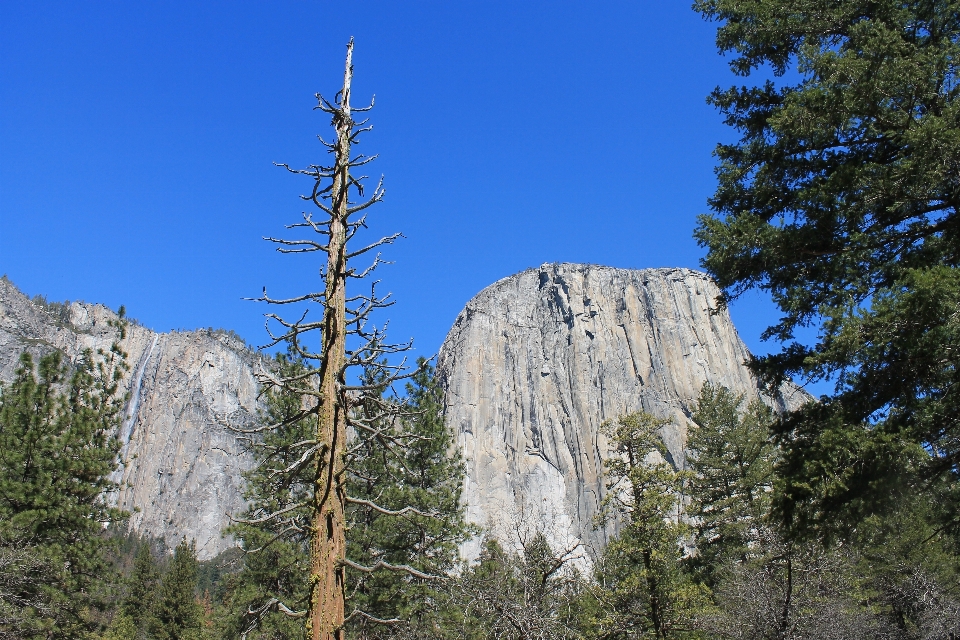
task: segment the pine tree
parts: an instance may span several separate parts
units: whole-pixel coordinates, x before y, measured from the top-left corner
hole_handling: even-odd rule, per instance
[[[668,454],[659,431],[670,422],[639,411],[605,423],[603,428],[612,446],[612,455],[605,463],[608,493],[602,504],[601,518],[620,522],[620,533],[606,546],[597,568],[597,599],[603,604],[594,620],[589,621],[590,631],[597,636],[615,638],[649,637],[659,639],[696,636],[690,623],[693,616],[707,604],[706,591],[685,573],[681,564],[684,554],[683,543],[690,529],[680,516],[680,502],[689,473],[674,469],[667,461]]]
[[[459,544],[473,530],[465,524],[460,495],[464,472],[462,463],[452,444],[452,436],[442,420],[442,394],[426,361],[407,387],[407,409],[395,423],[369,422],[377,437],[355,436],[350,449],[351,498],[348,507],[347,551],[360,567],[382,566],[395,569],[369,572],[347,567],[351,611],[361,611],[348,620],[348,630],[359,635],[376,633],[379,624],[374,619],[390,621],[392,625],[428,627],[442,595],[434,576],[444,576],[456,566]],[[246,549],[241,572],[229,578],[224,637],[246,634],[248,638],[302,637],[302,614],[309,600],[308,563],[310,510],[302,503],[310,491],[312,472],[297,444],[312,439],[315,423],[297,392],[277,387],[266,392],[262,423],[280,425],[249,444],[261,462],[246,477],[249,508],[229,531]],[[277,375],[291,378],[310,375],[311,369],[296,355],[279,355],[276,360]],[[397,403],[405,400],[386,397],[376,370],[368,369],[364,381],[381,392],[367,397],[367,403]],[[377,406],[358,406],[355,411],[374,417],[384,414]],[[287,509],[281,519],[262,516]]]
[[[134,640],[144,637],[141,631],[130,616],[121,612],[117,612],[114,616],[102,637],[102,640]]]
[[[761,538],[770,537],[768,520],[774,479],[775,448],[771,440],[770,431],[774,418],[773,411],[757,398],[744,408],[744,396],[736,396],[728,389],[707,383],[702,388],[693,418],[696,427],[688,431],[687,448],[692,474],[687,487],[691,500],[686,510],[693,519],[696,528],[697,564],[708,574],[719,568],[724,561],[745,560],[756,551]]]
[[[427,576],[444,576],[453,570],[459,559],[459,545],[473,530],[464,522],[464,508],[460,503],[464,466],[443,418],[443,393],[428,362],[421,358],[416,373],[406,387],[410,412],[390,428],[387,424],[379,438],[360,438],[351,454],[350,472],[352,489],[348,512],[350,527],[347,539],[349,556],[366,566],[387,563],[392,566],[404,565]],[[435,610],[438,596],[437,581],[408,572],[389,571],[373,573],[349,572],[355,579],[350,603],[354,610],[363,612],[353,623],[358,627],[368,626],[369,617],[401,621],[422,626]],[[402,446],[394,448],[385,445],[381,438],[402,442]],[[377,380],[371,376],[365,381],[375,387]],[[371,407],[368,413],[375,416],[379,409]],[[390,401],[382,396],[377,402]]]
[[[371,128],[353,120],[357,113],[367,111],[374,105],[359,109],[351,105],[353,39],[348,44],[342,87],[331,102],[317,93],[317,109],[329,115],[335,132],[332,142],[321,141],[333,158],[330,165],[312,164],[304,169],[285,169],[311,179],[310,193],[300,197],[311,204],[311,211],[303,213],[303,220],[287,227],[304,231],[308,238],[268,238],[283,253],[320,253],[326,257],[320,268],[323,289],[283,299],[270,298],[265,291],[259,300],[272,305],[295,305],[296,311],[287,319],[274,312],[267,314],[271,328],[277,328],[266,348],[286,343],[292,353],[316,368],[303,377],[279,378],[264,370],[260,379],[264,387],[290,390],[302,400],[305,415],[314,417],[313,435],[292,446],[304,460],[278,473],[298,479],[304,469],[313,469],[304,505],[311,515],[306,531],[310,531],[310,595],[305,616],[312,640],[342,640],[347,619],[364,615],[360,610],[346,611],[346,569],[367,573],[379,570],[405,572],[414,577],[423,577],[412,567],[379,562],[370,567],[347,558],[346,515],[349,502],[349,441],[355,437],[378,440],[383,446],[403,448],[402,440],[382,436],[406,410],[404,402],[379,402],[380,387],[389,388],[412,375],[399,355],[413,347],[410,343],[387,343],[384,325],[377,327],[371,321],[375,312],[392,304],[388,296],[378,295],[374,281],[366,291],[356,292],[351,283],[364,279],[382,263],[379,253],[359,269],[355,261],[400,237],[399,232],[359,247],[354,242],[356,235],[366,227],[366,209],[382,201],[384,193],[382,181],[365,197],[364,177],[353,172],[377,158],[353,153],[360,135]],[[377,386],[352,384],[363,369],[379,369]],[[298,506],[288,505],[290,511],[265,512],[258,516],[260,524],[271,518],[281,523]],[[379,413],[373,416],[355,411],[357,406],[377,407]],[[308,313],[317,309],[323,316],[316,320]],[[261,425],[261,432],[283,425]]]
[[[160,573],[153,555],[149,541],[145,541],[140,544],[135,557],[133,571],[126,581],[127,588],[118,610],[118,615],[125,617],[136,631],[137,637],[144,637],[147,622],[159,581]]]
[[[797,0],[696,0],[694,7],[709,19],[721,21],[716,37],[720,51],[733,53],[731,68],[742,77],[763,69],[759,82],[717,90],[709,97],[741,139],[717,147],[719,185],[709,204],[716,214],[701,217],[695,236],[708,251],[703,263],[730,300],[755,287],[769,292],[783,314],[764,334],[783,343],[782,351],[755,360],[752,366],[773,389],[790,376],[837,382],[834,392],[779,422],[781,491],[777,495],[777,511],[795,535],[842,535],[915,491],[937,493],[945,480],[953,489],[938,496],[943,524],[959,527],[960,396],[958,390],[960,339],[960,235],[958,229],[960,142],[960,3],[955,0]],[[802,327],[813,327],[815,338],[800,340]]]
[[[203,633],[203,609],[198,601],[196,591],[197,587],[198,565],[194,543],[188,543],[184,540],[176,547],[169,566],[162,576],[154,595],[147,626],[150,636],[154,640],[199,640]]]
[[[114,323],[119,335],[109,351],[83,352],[71,370],[57,351],[42,356],[35,371],[31,355],[23,353],[12,384],[0,393],[0,541],[32,547],[49,570],[25,587],[32,593],[11,594],[32,603],[22,610],[44,627],[44,638],[72,637],[94,624],[89,614],[91,610],[104,605],[102,584],[111,573],[104,556],[103,526],[122,520],[125,514],[108,504],[107,495],[117,487],[107,477],[115,469],[119,447],[116,435],[124,399],[118,387],[126,368],[125,355],[118,345],[125,333],[122,309],[119,320]]]
[[[686,510],[695,526],[696,553],[685,562],[711,588],[717,609],[701,617],[698,627],[720,637],[813,637],[864,638],[889,637],[892,627],[881,612],[873,579],[881,565],[874,560],[870,569],[858,559],[866,547],[823,545],[813,541],[792,541],[784,537],[771,516],[772,499],[776,484],[774,468],[778,451],[772,440],[771,428],[776,418],[772,410],[757,398],[745,406],[744,399],[725,388],[706,384],[702,389],[693,418],[697,425],[688,432],[688,453],[693,474],[687,486],[691,502]]]
[[[227,531],[240,543],[245,551],[241,570],[228,578],[222,634],[224,638],[303,638],[305,634],[302,618],[288,614],[306,611],[309,600],[309,535],[310,511],[306,505],[311,487],[313,470],[304,460],[297,443],[313,441],[315,433],[315,419],[306,408],[299,393],[288,387],[273,387],[262,396],[264,407],[259,423],[277,426],[264,432],[262,437],[248,440],[248,447],[258,460],[258,464],[244,475],[248,508]],[[297,355],[277,354],[274,364],[276,375],[283,378],[296,378],[311,374],[309,367]],[[264,517],[286,509],[282,518]]]

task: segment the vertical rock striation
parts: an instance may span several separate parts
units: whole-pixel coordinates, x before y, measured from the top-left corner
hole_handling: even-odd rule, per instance
[[[577,264],[547,264],[496,282],[476,295],[458,316],[441,349],[436,369],[447,392],[445,415],[467,462],[465,497],[470,521],[492,528],[501,538],[520,528],[543,528],[555,546],[581,540],[593,556],[615,531],[594,529],[593,520],[605,492],[601,469],[607,445],[598,428],[603,420],[639,410],[674,419],[662,434],[674,464],[682,464],[688,419],[702,385],[708,381],[756,398],[758,385],[744,365],[749,355],[725,310],[716,310],[717,287],[704,274],[687,269],[628,270]],[[804,401],[807,395],[793,387],[771,402],[782,408]],[[467,547],[466,555],[475,555],[479,549]]]
[[[131,369],[124,381],[129,395],[120,432],[124,464],[113,476],[124,485],[115,500],[132,514],[130,522],[135,530],[164,538],[172,548],[182,537],[196,540],[199,558],[209,559],[231,545],[220,533],[229,521],[228,514],[240,512],[244,507],[241,473],[253,463],[230,426],[247,426],[254,420],[257,409],[257,386],[253,373],[254,356],[238,338],[216,331],[157,333],[131,322],[124,345]],[[37,360],[43,353],[57,349],[72,359],[85,349],[109,348],[115,334],[108,321],[118,316],[101,304],[45,304],[31,301],[6,279],[0,279],[0,381],[11,380],[21,351],[29,350]]]

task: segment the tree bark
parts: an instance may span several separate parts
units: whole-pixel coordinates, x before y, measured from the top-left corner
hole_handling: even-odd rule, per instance
[[[663,614],[661,605],[660,592],[653,566],[651,549],[642,549],[642,555],[649,595],[651,621],[653,625],[656,639],[666,638],[663,627]]]
[[[348,43],[343,87],[334,120],[337,136],[335,147],[335,164],[331,198],[331,216],[327,268],[325,279],[325,304],[322,334],[322,356],[319,373],[321,398],[318,416],[317,439],[323,449],[317,461],[314,489],[314,515],[311,550],[311,592],[308,635],[314,640],[342,640],[345,614],[345,570],[344,561],[346,556],[344,462],[348,412],[344,375],[346,326],[345,307],[345,290],[347,275],[347,253],[346,249],[350,158],[350,135],[353,124],[350,107],[353,39]]]

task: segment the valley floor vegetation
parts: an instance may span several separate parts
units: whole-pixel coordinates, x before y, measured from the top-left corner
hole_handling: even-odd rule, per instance
[[[527,522],[528,534],[507,542],[485,537],[479,559],[462,565],[457,546],[467,538],[485,533],[465,523],[460,497],[464,469],[441,417],[442,395],[429,365],[423,362],[404,394],[412,410],[394,432],[414,435],[401,460],[384,454],[385,449],[361,446],[351,450],[354,492],[359,496],[348,512],[348,544],[361,569],[346,566],[348,611],[363,611],[348,617],[342,633],[349,638],[599,639],[604,638],[953,638],[960,627],[960,553],[955,538],[927,523],[933,506],[915,498],[863,522],[850,537],[828,541],[803,541],[789,537],[771,514],[781,452],[769,435],[779,416],[757,398],[749,402],[721,387],[705,385],[693,412],[684,466],[671,465],[659,432],[666,422],[645,413],[625,415],[602,426],[611,445],[606,470],[608,493],[596,526],[616,520],[619,532],[585,573],[570,549],[552,549],[544,532]],[[27,355],[0,401],[2,449],[0,491],[0,638],[171,639],[303,639],[306,633],[302,615],[310,596],[309,537],[297,512],[282,522],[255,517],[290,493],[304,492],[311,481],[309,471],[291,478],[274,473],[291,465],[287,452],[313,427],[308,419],[287,421],[288,428],[250,442],[262,463],[247,475],[249,509],[229,532],[240,544],[212,561],[199,562],[190,540],[168,550],[161,542],[126,532],[122,515],[103,501],[118,448],[110,436],[119,405],[110,367],[123,365],[116,352],[89,356],[71,374],[57,355],[44,356],[36,367]],[[302,411],[298,397],[276,390],[266,397],[263,423]],[[302,360],[283,354],[274,363],[287,374],[308,371]],[[388,511],[409,509],[400,516],[369,509],[365,497]],[[411,570],[363,570],[378,564]]]

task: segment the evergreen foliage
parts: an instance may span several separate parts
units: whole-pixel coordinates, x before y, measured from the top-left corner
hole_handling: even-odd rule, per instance
[[[102,640],[130,640],[142,638],[141,630],[129,615],[118,611],[112,619],[110,624],[102,636]]]
[[[602,603],[597,616],[589,623],[589,633],[598,637],[617,638],[666,638],[699,637],[692,623],[695,615],[708,604],[706,590],[695,582],[682,566],[684,554],[683,541],[689,534],[689,527],[681,516],[681,497],[691,474],[673,468],[667,461],[669,455],[662,441],[660,429],[670,422],[639,411],[605,423],[603,427],[614,453],[605,463],[608,493],[603,503],[602,518],[618,520],[621,524],[620,533],[605,549],[597,567],[598,584],[595,597]]]
[[[35,368],[30,353],[23,353],[12,384],[0,392],[0,542],[29,551],[31,566],[44,567],[3,597],[3,607],[14,609],[18,620],[3,629],[21,637],[72,638],[95,625],[91,612],[104,605],[105,589],[111,573],[106,561],[103,526],[123,520],[125,514],[107,503],[107,494],[117,488],[108,478],[115,467],[119,444],[116,438],[124,399],[118,385],[126,369],[125,355],[118,345],[125,328],[122,314],[116,324],[118,338],[109,351],[84,352],[71,369],[57,351],[43,356]]]
[[[709,203],[716,214],[701,217],[695,236],[709,250],[703,262],[730,300],[754,287],[769,291],[784,316],[764,334],[785,343],[781,352],[755,359],[752,366],[773,386],[790,376],[837,380],[836,392],[786,418],[777,429],[782,448],[776,510],[795,535],[849,533],[858,522],[882,512],[911,491],[939,491],[944,524],[958,525],[960,437],[957,354],[960,340],[956,310],[960,301],[960,236],[958,223],[960,148],[960,4],[954,0],[893,1],[825,0],[696,0],[694,7],[706,17],[722,21],[716,38],[720,51],[733,53],[732,70],[744,76],[767,64],[780,79],[756,85],[716,90],[709,99],[741,137],[737,142],[717,146],[719,187]],[[797,329],[813,325],[820,332],[812,344],[795,339]]]
[[[203,610],[196,595],[198,572],[198,565],[194,543],[188,543],[184,540],[176,547],[168,568],[162,577],[153,595],[147,626],[151,640],[199,640],[203,637],[204,625]]]
[[[775,479],[772,472],[779,452],[769,436],[776,419],[772,411],[757,400],[748,404],[725,388],[704,385],[693,417],[697,424],[688,435],[689,454],[695,475],[688,485],[691,499],[687,512],[696,526],[696,553],[686,564],[712,588],[715,607],[700,619],[700,628],[721,637],[902,638],[937,637],[935,631],[957,623],[955,612],[957,556],[951,538],[936,534],[924,513],[930,506],[920,499],[864,520],[848,544],[822,544],[815,541],[793,541],[783,536],[771,514]],[[936,611],[925,603],[940,602]]]
[[[135,557],[133,570],[131,574],[126,580],[126,592],[121,602],[118,613],[124,620],[124,624],[130,624],[134,630],[137,638],[143,638],[146,631],[146,625],[153,607],[154,595],[159,583],[160,572],[148,542],[140,544]]]
[[[692,473],[687,489],[691,499],[686,511],[696,525],[697,557],[692,563],[708,574],[704,578],[711,583],[709,574],[726,561],[747,559],[757,551],[763,538],[771,533],[766,519],[771,503],[775,449],[768,435],[774,420],[773,411],[756,398],[743,410],[744,397],[732,394],[728,389],[707,383],[702,388],[693,418],[696,427],[688,431],[687,449]]]
[[[434,376],[434,368],[421,357],[416,372],[406,387],[406,398],[412,412],[392,425],[380,425],[381,431],[372,437],[359,435],[350,453],[351,499],[348,503],[348,557],[369,568],[383,562],[393,566],[405,565],[429,577],[425,578],[404,571],[348,572],[356,582],[348,597],[349,604],[358,612],[354,624],[360,628],[369,626],[369,616],[382,620],[402,620],[414,625],[425,625],[436,608],[438,577],[444,578],[459,562],[459,544],[474,531],[464,522],[464,510],[460,502],[464,472],[463,462],[443,419],[443,392]],[[376,416],[380,408],[360,406],[359,411]],[[380,382],[367,375],[365,383],[375,386]]]
[[[244,551],[241,570],[227,578],[225,602],[226,614],[221,622],[223,638],[304,638],[303,620],[286,615],[282,607],[289,611],[305,611],[309,596],[309,510],[304,504],[308,499],[313,469],[301,462],[303,454],[294,445],[314,439],[316,418],[306,411],[299,394],[285,387],[269,389],[263,397],[264,409],[258,422],[277,426],[264,432],[261,439],[248,443],[259,463],[245,475],[245,497],[250,505],[227,532],[241,543]],[[310,375],[310,370],[301,358],[278,353],[275,362],[278,376],[295,377]],[[287,509],[282,519],[263,519],[265,515]],[[283,469],[291,469],[290,473],[280,474]]]

